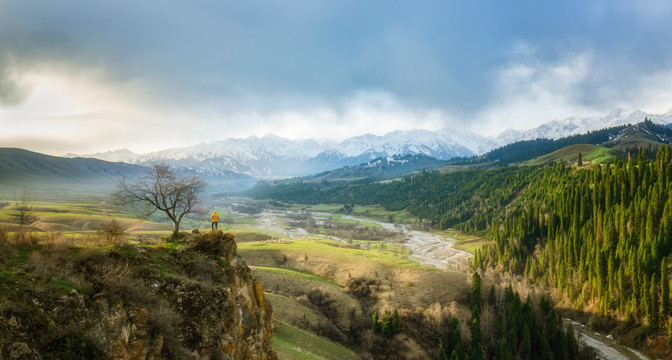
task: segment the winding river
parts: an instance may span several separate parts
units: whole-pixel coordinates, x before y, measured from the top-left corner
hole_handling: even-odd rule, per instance
[[[454,248],[455,239],[438,234],[414,230],[406,225],[400,225],[347,215],[341,215],[344,219],[353,221],[378,224],[384,229],[401,235],[395,245],[402,245],[411,252],[409,258],[420,263],[446,270],[469,271],[468,259],[473,255],[467,252]],[[594,332],[584,325],[569,319],[565,319],[566,323],[571,324],[574,328],[580,344],[594,349],[600,359],[611,360],[649,360],[650,358],[638,351],[620,344],[610,336]],[[345,240],[332,236],[311,234],[303,228],[286,226],[291,222],[287,217],[291,214],[297,214],[296,212],[269,210],[254,216],[258,226],[284,235],[288,237],[309,237],[320,236],[337,241],[345,242]],[[314,219],[316,224],[320,224],[331,216],[331,214],[322,212],[306,212]]]

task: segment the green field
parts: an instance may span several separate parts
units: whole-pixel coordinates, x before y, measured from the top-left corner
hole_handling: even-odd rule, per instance
[[[280,233],[257,227],[254,216],[237,214],[231,215],[222,212],[222,216],[232,220],[220,223],[220,229],[231,232],[236,238],[239,253],[250,266],[252,273],[262,284],[268,299],[275,310],[276,325],[273,337],[273,345],[281,359],[346,359],[357,358],[354,352],[340,344],[348,344],[358,351],[363,350],[348,342],[348,330],[355,326],[365,330],[373,310],[387,307],[412,310],[427,308],[439,302],[445,306],[461,296],[467,287],[464,274],[442,271],[408,260],[398,247],[381,241],[367,241],[353,240],[351,244],[331,241],[317,236],[298,239],[288,239]],[[100,225],[113,218],[127,229],[125,240],[135,246],[177,249],[186,244],[159,239],[169,234],[172,228],[170,224],[158,222],[159,216],[154,216],[148,220],[141,220],[119,208],[102,201],[64,203],[36,202],[29,224],[23,228],[44,240],[50,236],[85,247],[112,248],[114,244],[98,241]],[[311,206],[303,210],[327,212],[330,222],[380,229],[380,224],[343,218],[339,205]],[[384,220],[412,219],[406,212],[390,212],[375,206],[354,208],[352,216]],[[17,228],[13,201],[0,202],[0,227],[10,232]],[[210,223],[203,215],[194,214],[182,224],[182,230],[189,232],[193,227],[208,230]],[[364,281],[364,286],[370,293],[363,295],[352,288],[354,280]],[[402,343],[414,352],[422,348],[412,339],[407,339]],[[11,261],[26,263],[28,255],[17,253]],[[20,279],[20,275],[0,273],[0,277],[7,276]],[[68,290],[72,284],[54,284]],[[170,268],[160,268],[161,273],[170,272]]]
[[[576,162],[578,158],[578,154],[581,153],[584,162],[604,163],[612,161],[618,152],[616,150],[602,146],[587,144],[576,144],[555,151],[549,154],[538,157],[523,163],[523,165],[532,166],[545,164],[558,161],[562,159],[563,161]]]
[[[280,359],[295,360],[335,360],[340,359],[347,360],[356,358],[355,354],[353,351],[308,332],[276,320],[273,338],[273,347]]]
[[[323,286],[327,286],[334,289],[341,289],[338,285],[333,282],[323,278],[315,275],[282,268],[269,267],[257,266],[251,266],[251,268],[257,272],[269,272],[278,274],[284,277],[295,278],[303,281],[312,282],[316,283]]]
[[[170,224],[157,222],[158,217],[153,217],[149,220],[143,220],[128,213],[123,210],[104,201],[93,201],[89,203],[84,202],[66,203],[39,201],[35,202],[28,219],[28,224],[24,225],[22,230],[40,236],[51,233],[58,233],[68,238],[75,240],[87,238],[95,238],[104,224],[113,220],[117,222],[125,230],[127,239],[132,241],[149,238],[157,239],[168,234],[172,228]],[[10,231],[15,231],[19,229],[15,201],[0,201],[0,226]],[[186,225],[189,221],[183,221]]]

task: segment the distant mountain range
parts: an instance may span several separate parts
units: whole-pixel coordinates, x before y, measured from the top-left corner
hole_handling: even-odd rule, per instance
[[[646,117],[655,123],[664,124],[668,124],[672,123],[672,110],[660,115],[650,114],[637,110],[633,111],[621,108],[617,108],[605,116],[579,117],[572,117],[562,120],[554,120],[533,129],[522,132],[518,132],[510,129],[506,136],[510,140],[505,142],[510,143],[521,140],[530,140],[542,138],[551,139],[557,139],[573,135],[584,134],[596,130],[624,125],[641,123]],[[518,136],[514,136],[517,132]]]
[[[522,132],[510,129],[495,137],[486,137],[472,132],[447,129],[435,131],[420,130],[394,131],[381,136],[367,134],[347,139],[341,142],[314,139],[292,140],[272,135],[260,137],[233,138],[206,143],[200,143],[189,147],[169,149],[151,153],[137,154],[125,149],[85,155],[68,154],[69,157],[85,157],[141,165],[146,165],[158,161],[165,161],[175,166],[208,172],[227,171],[258,178],[270,178],[304,176],[338,168],[362,164],[378,158],[384,158],[396,155],[424,155],[445,161],[457,157],[469,157],[483,154],[498,147],[519,141],[541,138],[554,139],[610,127],[641,122],[646,117],[657,123],[672,124],[672,111],[658,115],[618,108],[605,116],[573,117],[562,120],[554,120],[533,129]]]
[[[272,135],[267,135],[261,138],[254,136],[243,139],[229,139],[199,144],[184,148],[176,148],[145,154],[136,154],[126,149],[87,155],[66,155],[73,157],[85,157],[143,165],[158,161],[166,161],[173,165],[181,167],[227,170],[259,178],[304,176],[336,168],[361,164],[377,158],[399,155],[423,155],[442,160],[458,157],[472,156],[484,150],[494,147],[497,143],[484,137],[468,132],[412,130],[408,131],[395,131],[382,136],[368,134],[350,138],[338,144],[332,141],[300,140],[292,140]]]

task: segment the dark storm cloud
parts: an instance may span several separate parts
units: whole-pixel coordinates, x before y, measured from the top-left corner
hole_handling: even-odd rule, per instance
[[[672,68],[672,28],[669,24],[671,9],[664,1],[565,1],[549,2],[527,1],[414,1],[405,3],[382,1],[208,1],[188,2],[166,1],[23,1],[0,1],[0,83],[0,98],[4,105],[22,101],[27,91],[15,74],[31,67],[58,66],[76,71],[78,67],[103,68],[114,81],[142,80],[151,86],[154,95],[162,101],[187,104],[205,99],[222,102],[221,106],[228,111],[238,111],[237,107],[282,107],[286,98],[315,98],[337,107],[336,99],[363,90],[387,91],[412,106],[439,108],[460,115],[473,114],[497,101],[493,83],[503,69],[519,61],[542,68],[555,66],[570,54],[591,53],[591,71],[563,95],[585,106],[598,105],[629,96],[645,86],[641,79]],[[531,44],[536,50],[524,59],[510,50],[518,43]],[[251,97],[265,100],[246,102]]]
[[[29,91],[29,86],[18,79],[9,66],[0,63],[0,106],[10,106],[20,104],[25,98]]]

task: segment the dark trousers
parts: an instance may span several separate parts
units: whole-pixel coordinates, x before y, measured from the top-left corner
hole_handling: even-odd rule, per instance
[[[217,229],[218,227],[218,222],[212,222],[211,230],[212,229]]]

